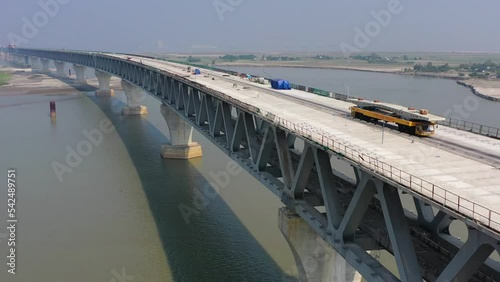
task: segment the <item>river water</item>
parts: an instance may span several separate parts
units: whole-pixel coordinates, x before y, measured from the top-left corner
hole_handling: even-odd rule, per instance
[[[203,146],[204,158],[187,161],[164,160],[159,157],[161,144],[168,142],[168,128],[160,112],[160,102],[149,97],[142,103],[148,107],[149,115],[141,117],[122,117],[119,111],[124,94],[118,91],[115,98],[96,98],[91,94],[0,96],[0,183],[7,183],[7,169],[16,168],[18,176],[17,275],[8,275],[6,263],[0,264],[0,281],[216,281],[277,281],[296,276],[297,272],[291,252],[278,228],[277,215],[281,202],[250,175],[243,171],[229,179],[229,184],[221,185],[214,176],[226,170],[231,160],[197,132],[193,138]],[[350,86],[351,95],[400,101],[435,111],[445,111],[450,103],[463,103],[472,93],[450,81],[359,72],[268,68],[265,73],[289,79],[293,82],[341,92],[344,88],[338,78]],[[479,99],[481,110],[470,111],[470,120],[498,126],[499,121],[488,122],[498,113],[499,105]],[[0,216],[0,256],[7,257],[6,234],[6,216]],[[182,204],[197,211],[186,220],[178,209]],[[199,202],[196,196],[204,189],[219,195]],[[51,99],[57,103],[57,120],[50,119],[48,112]],[[92,144],[83,131],[102,134],[102,141]],[[85,152],[80,161],[68,158],[68,152],[80,149]],[[53,168],[55,162],[67,166],[69,170],[58,177]],[[0,215],[6,214],[7,204],[4,199],[0,203]],[[263,68],[237,68],[241,71],[256,73]],[[115,127],[104,126],[109,119]]]

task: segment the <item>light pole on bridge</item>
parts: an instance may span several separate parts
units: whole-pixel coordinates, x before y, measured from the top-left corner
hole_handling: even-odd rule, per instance
[[[384,144],[384,136],[385,126],[387,122],[385,121],[383,121],[382,134],[382,144]]]
[[[349,86],[347,86],[343,81],[342,84],[346,89],[348,91],[346,93],[347,97],[347,101],[349,99],[350,95],[350,90]]]

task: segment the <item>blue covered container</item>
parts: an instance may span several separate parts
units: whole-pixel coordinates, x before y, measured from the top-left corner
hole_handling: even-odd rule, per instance
[[[290,90],[291,88],[290,84],[287,80],[279,79],[274,79],[270,80],[272,88],[274,89],[283,90]]]

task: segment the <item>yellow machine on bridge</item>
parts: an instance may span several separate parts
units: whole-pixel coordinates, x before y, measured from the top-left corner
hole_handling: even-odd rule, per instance
[[[357,99],[348,99],[347,101],[357,105],[350,108],[353,117],[372,122],[382,121],[396,123],[399,131],[418,136],[432,136],[435,132],[435,126],[436,122],[445,120],[445,118],[435,115],[430,114],[427,110],[423,109],[417,110],[411,107],[405,107],[398,105],[387,103],[383,103],[379,101],[369,101],[359,98]]]

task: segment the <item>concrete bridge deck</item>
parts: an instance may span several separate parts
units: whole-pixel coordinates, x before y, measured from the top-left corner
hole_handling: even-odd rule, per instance
[[[202,69],[202,75],[189,75],[183,65],[138,57],[130,57],[134,61],[184,77],[192,81],[224,93],[242,102],[253,105],[265,115],[269,113],[275,115],[275,120],[285,127],[290,128],[294,131],[301,131],[305,137],[330,148],[354,161],[362,164],[392,180],[404,185],[444,206],[454,210],[500,233],[500,168],[479,160],[433,146],[416,138],[389,130],[385,130],[382,145],[382,128],[347,118],[343,118],[313,107],[306,106],[298,102],[284,99],[275,95],[276,93],[304,98],[347,113],[350,103],[313,95],[299,90],[273,90],[268,86],[249,82],[237,77]],[[475,150],[480,153],[489,154],[493,158],[500,159],[500,141],[440,126],[434,138],[442,140],[449,140],[463,147]],[[125,55],[113,55],[126,60]]]

